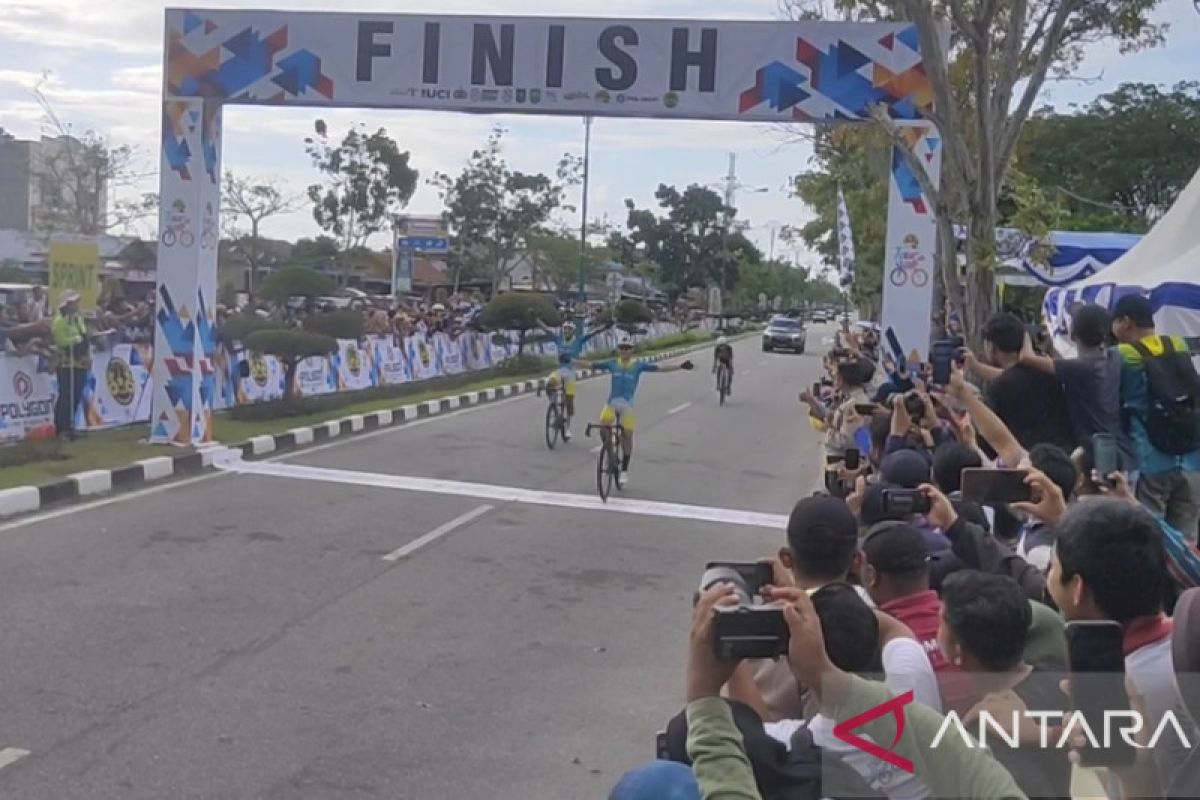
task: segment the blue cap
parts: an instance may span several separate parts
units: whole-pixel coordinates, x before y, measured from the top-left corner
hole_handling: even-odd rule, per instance
[[[623,776],[610,793],[609,800],[702,800],[700,789],[690,767],[677,762],[658,760],[630,771]]]

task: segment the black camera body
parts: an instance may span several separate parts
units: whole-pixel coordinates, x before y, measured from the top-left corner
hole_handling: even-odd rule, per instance
[[[745,659],[777,658],[787,653],[790,636],[782,608],[755,603],[755,597],[761,597],[762,588],[771,583],[774,577],[771,564],[764,563],[709,562],[701,581],[700,591],[705,591],[718,583],[727,583],[734,586],[739,601],[737,605],[717,608],[714,613],[714,647],[717,657],[725,661],[739,661]]]
[[[903,404],[909,417],[915,420],[924,417],[926,409],[924,400],[916,391],[911,391],[904,396]]]
[[[888,488],[883,491],[882,496],[883,512],[888,515],[897,514],[906,516],[916,514],[925,514],[931,510],[931,504],[929,499],[923,492],[918,489]]]

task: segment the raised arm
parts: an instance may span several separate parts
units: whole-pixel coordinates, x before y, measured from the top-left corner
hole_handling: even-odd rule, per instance
[[[973,373],[985,381],[989,382],[1001,375],[1004,369],[981,362],[972,352],[968,350],[965,355],[965,362],[968,369]]]
[[[1033,368],[1041,372],[1053,375],[1056,371],[1055,361],[1051,358],[1037,353],[1033,347],[1031,338],[1026,334],[1020,358],[1020,363]]]
[[[968,389],[962,369],[953,365],[952,370],[950,389],[951,394],[965,406],[978,432],[993,448],[1006,467],[1016,467],[1026,457],[1026,452],[1002,420],[984,402],[980,396]]]

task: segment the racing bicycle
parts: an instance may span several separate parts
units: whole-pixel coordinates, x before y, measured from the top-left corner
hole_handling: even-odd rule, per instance
[[[566,423],[565,392],[561,384],[550,385],[544,384],[538,387],[539,397],[544,390],[548,399],[545,421],[545,440],[549,449],[553,450],[559,440],[566,441]]]
[[[618,412],[615,424],[588,424],[584,434],[590,438],[593,429],[600,431],[602,442],[597,461],[597,487],[600,498],[606,503],[615,485],[618,490],[622,488],[620,478],[624,452],[624,440],[625,430],[621,421],[621,416]]]
[[[731,372],[729,366],[722,361],[717,366],[716,372],[717,386],[716,386],[719,396],[720,405],[724,405],[731,388]]]

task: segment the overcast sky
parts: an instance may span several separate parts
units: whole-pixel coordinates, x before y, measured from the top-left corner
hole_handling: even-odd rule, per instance
[[[93,128],[138,150],[146,177],[140,190],[156,190],[161,50],[164,3],[154,0],[0,0],[0,126],[24,138],[43,131],[42,114],[30,91],[46,73],[43,89],[63,119],[79,130]],[[767,250],[772,226],[802,223],[810,212],[786,192],[787,177],[805,169],[811,152],[804,144],[785,144],[777,130],[742,123],[668,122],[603,119],[594,125],[592,213],[623,224],[626,196],[646,206],[659,182],[679,184],[720,182],[726,171],[729,152],[737,153],[740,182],[769,190],[763,193],[742,192],[737,202],[741,213],[754,226],[748,233]],[[581,120],[531,117],[490,117],[394,111],[338,111],[322,114],[338,132],[353,120],[387,128],[423,174],[422,184],[408,209],[412,213],[440,213],[439,199],[423,179],[438,171],[457,172],[469,151],[484,140],[488,127],[498,121],[511,131],[505,152],[515,169],[551,172],[563,151],[582,152],[583,128]],[[1191,0],[1165,0],[1154,17],[1172,25],[1165,48],[1121,57],[1114,47],[1094,48],[1079,70],[1080,80],[1051,84],[1043,93],[1043,102],[1062,107],[1084,101],[1125,81],[1168,83],[1200,77],[1200,19]],[[298,194],[315,177],[302,147],[317,110],[233,107],[226,111],[225,167],[236,172],[275,178]],[[609,0],[601,6],[580,0],[512,0],[497,7],[474,0],[418,0],[403,7],[405,12],[634,16],[777,19],[777,0]],[[269,221],[267,235],[291,239],[318,233],[307,209]],[[318,0],[288,0],[289,9],[357,11],[396,11],[394,2],[358,0],[347,7]],[[778,245],[776,255],[797,256],[802,264],[815,264],[814,256]],[[209,7],[239,7],[244,3],[210,2]]]

